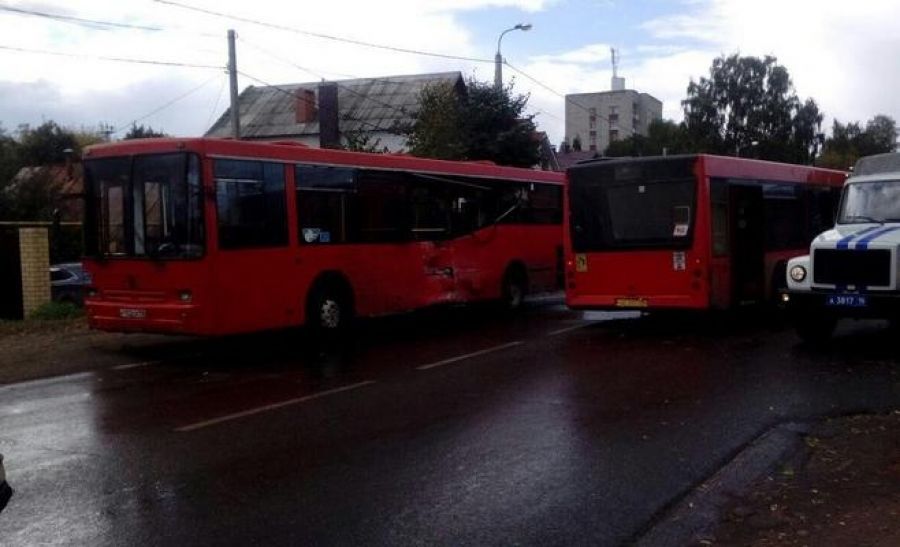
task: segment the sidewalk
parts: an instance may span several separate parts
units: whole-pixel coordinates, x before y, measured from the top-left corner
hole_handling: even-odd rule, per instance
[[[807,455],[793,464],[784,464],[770,476],[756,482],[744,498],[735,500],[725,512],[723,520],[711,538],[700,543],[706,545],[787,545],[872,546],[883,547],[900,545],[900,410],[888,415],[865,415],[833,419],[816,426],[806,439]]]

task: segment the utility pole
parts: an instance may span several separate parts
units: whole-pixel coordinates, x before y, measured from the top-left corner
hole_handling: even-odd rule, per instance
[[[229,29],[227,34],[228,38],[228,70],[230,86],[230,108],[232,131],[232,137],[235,139],[240,139],[240,129],[239,106],[236,57],[236,49],[235,44],[236,34],[233,29]]]

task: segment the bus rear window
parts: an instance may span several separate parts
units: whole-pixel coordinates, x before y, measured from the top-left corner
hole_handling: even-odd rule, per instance
[[[578,167],[570,171],[570,185],[571,232],[574,250],[578,252],[640,248],[685,248],[691,244],[693,219],[695,215],[696,180],[692,173],[694,158],[680,158],[671,160],[636,160],[626,163],[616,162]]]

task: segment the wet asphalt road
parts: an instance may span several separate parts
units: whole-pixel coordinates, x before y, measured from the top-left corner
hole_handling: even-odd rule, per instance
[[[874,323],[851,324],[828,348],[805,348],[790,331],[756,318],[682,316],[635,320],[569,311],[553,301],[535,304],[512,320],[482,308],[442,310],[368,322],[339,352],[316,352],[302,333],[280,333],[215,340],[178,339],[161,345],[153,359],[122,352],[118,366],[60,378],[0,386],[0,446],[16,496],[0,518],[0,545],[76,544],[81,545],[360,545],[436,544],[451,545],[617,545],[637,538],[662,511],[764,431],[781,421],[900,407],[900,367],[894,334]]]

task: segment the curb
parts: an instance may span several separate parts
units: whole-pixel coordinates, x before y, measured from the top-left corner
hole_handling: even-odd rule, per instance
[[[786,423],[774,427],[756,438],[709,478],[693,489],[663,513],[659,520],[636,540],[634,544],[639,547],[661,547],[695,544],[711,539],[709,535],[720,521],[722,511],[727,503],[744,492],[757,479],[769,472],[780,462],[794,455],[804,446],[803,436],[810,431],[808,424]]]

